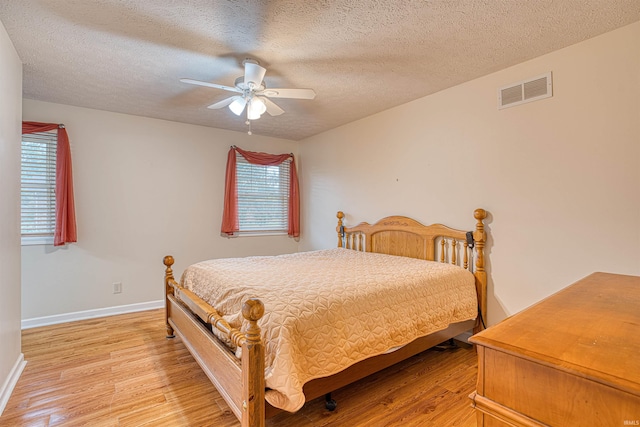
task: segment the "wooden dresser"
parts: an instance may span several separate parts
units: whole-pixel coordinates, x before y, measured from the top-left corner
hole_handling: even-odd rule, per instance
[[[469,340],[478,346],[478,379],[476,392],[470,396],[476,409],[478,426],[640,426],[640,277],[598,273],[594,273],[527,309],[474,336]]]

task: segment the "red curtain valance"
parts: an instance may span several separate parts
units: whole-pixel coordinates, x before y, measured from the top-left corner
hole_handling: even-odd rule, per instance
[[[223,234],[231,236],[239,230],[237,190],[236,169],[236,152],[244,157],[249,163],[268,166],[275,166],[279,165],[285,161],[291,158],[290,173],[290,181],[288,215],[288,236],[296,238],[300,236],[300,224],[299,193],[297,173],[296,169],[294,156],[291,154],[284,154],[278,155],[248,151],[232,146],[228,154],[225,182],[225,188],[223,218],[221,230]]]
[[[77,241],[75,211],[73,189],[72,167],[70,146],[67,132],[63,125],[37,122],[23,121],[22,126],[22,134],[26,134],[44,132],[57,129],[56,174],[56,217],[54,239],[54,246],[58,246]]]

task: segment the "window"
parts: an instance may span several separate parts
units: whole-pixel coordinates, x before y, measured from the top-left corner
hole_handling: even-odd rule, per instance
[[[249,163],[241,154],[236,153],[236,170],[238,205],[238,215],[239,233],[287,233],[289,223],[288,219],[290,186],[290,174],[291,160],[287,160],[276,166],[266,166]]]
[[[284,233],[293,238],[299,238],[300,231],[299,187],[293,154],[269,154],[248,151],[232,146],[228,153],[225,180],[224,204],[221,228],[221,235],[229,237],[242,233],[247,234]]]
[[[21,232],[23,244],[34,244],[53,243],[53,237],[55,230],[55,220],[56,198],[55,194],[56,176],[57,131],[25,134],[22,137],[21,172]]]

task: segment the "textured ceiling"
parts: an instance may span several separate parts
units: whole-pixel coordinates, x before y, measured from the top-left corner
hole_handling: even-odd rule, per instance
[[[205,107],[228,96],[229,92],[181,83],[179,78],[191,78],[232,86],[236,77],[243,75],[242,59],[255,58],[267,69],[266,86],[312,88],[317,92],[315,100],[273,99],[287,112],[274,118],[266,114],[252,124],[254,134],[298,140],[496,71],[640,20],[640,0],[379,0],[343,1],[257,0],[1,0],[0,17],[24,64],[24,98],[33,99],[246,132],[245,120],[226,109],[210,110]]]

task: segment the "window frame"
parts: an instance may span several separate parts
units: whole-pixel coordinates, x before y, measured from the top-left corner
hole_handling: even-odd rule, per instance
[[[287,235],[289,226],[289,200],[290,192],[292,159],[288,159],[278,165],[261,165],[252,163],[236,151],[236,189],[237,193],[238,229],[233,235],[237,237]],[[243,204],[250,203],[257,197],[266,198],[272,201],[270,212],[280,215],[277,219],[278,224],[276,228],[265,227],[261,228],[256,227],[257,221],[247,224],[246,217],[247,213]],[[270,170],[277,169],[279,177],[277,181],[278,191],[263,193],[259,190],[266,190],[269,186],[268,180],[258,179],[257,185],[251,184],[251,188],[241,182],[247,175],[247,171],[242,169],[251,169],[252,178],[266,178]],[[280,202],[273,203],[274,199],[280,199]],[[273,208],[276,203],[278,208]],[[252,191],[254,195],[249,195]]]
[[[25,246],[30,245],[41,245],[54,244],[56,213],[56,160],[58,140],[58,135],[57,130],[24,134],[21,136],[21,189],[20,193],[21,215],[20,223],[21,245]],[[43,189],[50,192],[51,196],[48,197],[48,213],[50,225],[46,232],[34,233],[32,234],[23,232],[24,222],[24,207],[23,200],[25,189],[30,188]],[[25,169],[29,166],[29,162],[25,162],[24,153],[26,144],[34,142],[41,142],[46,144],[46,160],[37,163],[42,163],[44,169],[39,173],[33,173],[25,176]],[[38,178],[42,178],[42,183],[24,182],[29,180],[33,181]]]

